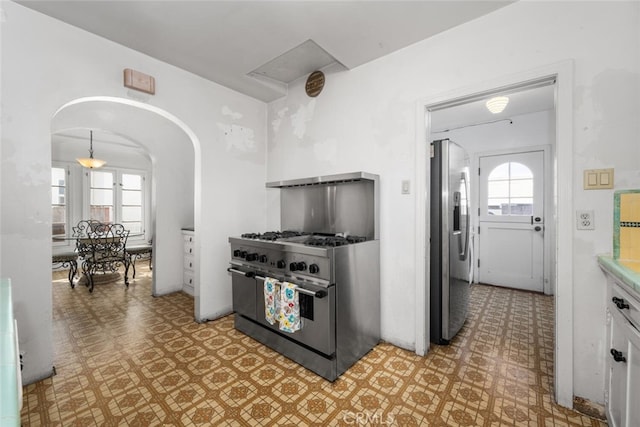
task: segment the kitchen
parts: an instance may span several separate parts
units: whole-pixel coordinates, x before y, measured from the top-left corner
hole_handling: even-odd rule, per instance
[[[562,391],[568,405],[574,395],[601,403],[604,380],[605,287],[594,255],[611,251],[611,192],[583,192],[580,179],[584,169],[616,167],[616,186],[633,189],[639,186],[635,118],[638,114],[637,88],[638,60],[638,3],[517,3],[347,72],[324,69],[327,81],[322,93],[314,100],[305,96],[304,79],[292,82],[285,97],[267,104],[10,3],[3,3],[2,277],[9,276],[22,287],[14,293],[24,313],[18,321],[25,324],[25,380],[33,381],[50,373],[52,358],[46,313],[50,313],[50,300],[33,301],[29,296],[42,293],[49,285],[49,235],[47,194],[52,115],[62,106],[74,99],[99,95],[129,98],[120,81],[122,69],[130,67],[154,74],[159,86],[152,105],[178,119],[194,144],[194,222],[200,236],[195,260],[200,263],[196,318],[202,320],[219,316],[230,309],[230,287],[204,284],[227,283],[228,237],[252,230],[267,230],[279,227],[278,195],[264,189],[265,181],[364,170],[381,175],[381,232],[382,338],[403,348],[417,349],[421,324],[417,309],[400,309],[393,297],[398,287],[413,299],[419,279],[419,234],[421,218],[416,197],[420,178],[417,103],[457,97],[470,87],[483,89],[505,76],[516,76],[563,61],[570,61],[570,117],[564,116],[568,145],[560,145],[565,167],[558,210],[566,235],[559,247],[567,262],[559,266],[559,289],[573,313],[558,331],[567,345],[561,359],[569,376]],[[594,209],[597,225],[594,232],[573,233],[573,210]],[[15,247],[42,261],[28,271],[16,270],[22,259]],[[225,128],[239,130],[245,137],[225,140]],[[401,194],[401,182],[408,179],[416,189],[408,195]],[[157,225],[178,229],[183,225],[169,217]],[[219,209],[220,200],[233,209]],[[609,49],[614,42],[620,49]]]

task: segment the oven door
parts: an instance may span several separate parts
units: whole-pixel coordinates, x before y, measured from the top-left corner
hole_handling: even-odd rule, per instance
[[[269,324],[265,317],[264,277],[257,275],[255,277],[257,284],[256,299],[257,321],[264,326],[277,332],[281,335],[305,345],[328,356],[334,355],[336,347],[335,314],[335,285],[321,284],[297,280],[293,281],[286,279],[298,287],[298,296],[300,308],[301,329],[292,333],[280,331],[278,321],[273,325]],[[283,278],[275,278],[282,282]]]
[[[234,265],[227,269],[232,274],[232,307],[234,312],[256,321],[256,287],[257,285],[254,272],[243,267]]]

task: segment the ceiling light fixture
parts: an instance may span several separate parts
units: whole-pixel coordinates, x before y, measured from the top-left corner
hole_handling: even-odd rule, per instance
[[[491,113],[497,114],[503,111],[509,102],[509,98],[505,96],[497,96],[499,97],[494,97],[490,99],[486,102],[486,106]]]
[[[90,131],[90,143],[89,154],[90,154],[89,158],[78,158],[76,159],[83,167],[88,168],[99,168],[105,165],[106,161],[94,158],[93,156],[92,135],[92,131]]]

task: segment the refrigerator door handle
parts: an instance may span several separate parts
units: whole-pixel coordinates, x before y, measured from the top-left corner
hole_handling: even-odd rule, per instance
[[[458,230],[458,237],[459,259],[464,261],[467,257],[468,249],[469,251],[470,229],[469,204],[469,192],[466,172],[462,172],[461,177],[461,183],[464,188],[465,195],[463,199],[459,195],[459,200],[464,199],[465,207],[465,220],[464,245],[462,241],[463,237],[461,232]],[[460,209],[458,209],[458,214],[460,217]],[[458,218],[458,223],[460,222],[460,218]]]

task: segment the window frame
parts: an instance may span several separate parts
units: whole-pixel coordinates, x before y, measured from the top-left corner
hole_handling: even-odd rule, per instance
[[[65,236],[59,240],[53,240],[53,202],[51,206],[51,242],[54,253],[74,249],[75,243],[71,238],[73,234],[72,227],[83,219],[88,218],[90,207],[90,185],[89,170],[82,167],[75,162],[59,161],[52,161],[51,168],[66,169],[65,198],[66,208],[65,217],[66,225]],[[116,183],[120,183],[122,174],[140,175],[142,179],[141,198],[141,223],[142,231],[129,237],[129,241],[139,243],[149,241],[151,219],[150,215],[151,209],[151,189],[148,179],[150,174],[149,170],[114,167],[95,169],[98,171],[105,170],[114,173]],[[120,185],[116,185],[114,189],[114,222],[119,222],[122,216],[121,193]],[[50,183],[50,192],[54,186]],[[51,192],[49,200],[53,201]]]
[[[72,176],[70,164],[65,162],[52,161],[51,169],[65,169],[65,183],[64,187],[65,191],[65,233],[62,239],[58,240],[53,240],[53,202],[51,205],[51,240],[53,247],[62,247],[70,245],[65,239],[71,235],[70,230],[72,222],[71,207],[70,207],[73,196]],[[51,191],[53,191],[53,184],[50,183]],[[50,198],[52,203],[53,201],[53,195],[51,194]]]
[[[114,174],[113,191],[113,204],[114,208],[113,219],[113,223],[122,223],[122,190],[122,175],[125,174],[141,176],[141,231],[129,237],[128,241],[146,241],[149,219],[148,213],[150,208],[148,206],[150,198],[147,182],[148,171],[138,169],[114,167],[106,167],[95,170],[98,172],[110,172]],[[82,184],[83,188],[82,213],[82,218],[90,218],[91,189],[90,174],[93,170],[83,170],[83,175]]]

